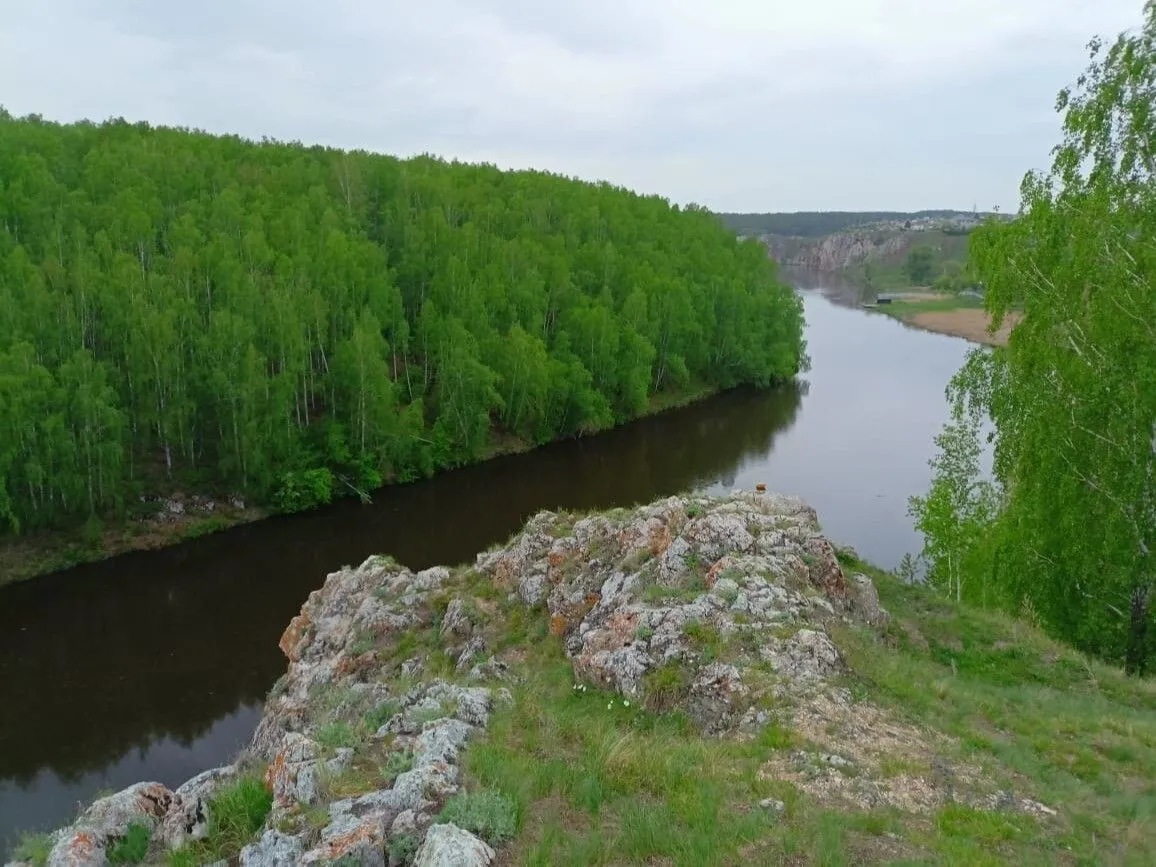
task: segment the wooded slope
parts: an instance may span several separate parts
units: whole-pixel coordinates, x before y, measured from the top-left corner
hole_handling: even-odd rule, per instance
[[[495,431],[534,443],[593,431],[639,415],[656,392],[778,382],[796,374],[803,358],[801,307],[756,242],[740,243],[705,210],[675,208],[662,199],[544,174],[418,158],[408,160],[115,122],[63,126],[0,112],[0,526],[13,530],[118,510],[130,495],[180,483],[235,488],[289,510],[328,499],[343,480],[364,490],[482,457]]]

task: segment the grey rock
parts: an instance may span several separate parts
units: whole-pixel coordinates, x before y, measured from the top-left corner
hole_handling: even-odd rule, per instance
[[[484,639],[479,635],[473,635],[459,653],[455,667],[456,671],[460,672],[465,670],[477,657],[485,652],[486,646]]]
[[[417,820],[417,814],[412,810],[407,809],[398,814],[391,826],[390,831],[390,836],[393,837],[405,835],[414,835],[418,833],[419,827]]]
[[[518,598],[528,607],[536,607],[542,603],[549,591],[549,585],[546,568],[543,564],[533,568],[524,575],[518,585]]]
[[[207,835],[211,818],[209,802],[212,795],[217,788],[233,779],[237,772],[235,766],[225,766],[206,771],[187,781],[175,790],[172,804],[162,820],[158,835],[164,846],[170,849],[179,849],[189,842],[201,839]]]
[[[440,719],[427,724],[417,740],[414,752],[414,767],[421,767],[440,763],[453,764],[457,762],[461,751],[473,731],[473,727],[457,719]]]
[[[866,574],[854,574],[848,582],[848,591],[852,608],[859,619],[877,628],[883,628],[887,626],[890,620],[890,613],[881,607],[877,591],[872,581]]]
[[[840,673],[845,669],[841,654],[826,634],[810,629],[800,629],[796,634],[787,640],[781,650],[770,654],[772,664],[779,674],[799,680],[815,680]]]
[[[85,810],[77,821],[59,834],[50,852],[47,863],[51,867],[84,867],[106,863],[106,850],[111,843],[124,836],[132,823],[145,824],[154,832],[172,805],[174,794],[160,783],[139,783],[111,796],[98,800]]]
[[[851,767],[853,763],[843,757],[836,754],[822,754],[819,761],[836,768],[846,768]]]
[[[300,839],[287,835],[275,830],[267,830],[257,842],[245,846],[241,851],[239,859],[241,867],[290,867],[299,863],[304,853],[304,848]]]
[[[759,805],[762,808],[778,814],[785,812],[786,806],[784,802],[780,800],[771,798],[760,800]]]
[[[472,834],[451,824],[437,824],[430,828],[415,859],[415,867],[488,867],[496,857],[495,851],[483,841]]]
[[[455,598],[449,604],[445,613],[440,632],[442,639],[465,638],[470,636],[473,630],[473,625],[470,620],[467,609],[461,598]]]
[[[687,703],[687,710],[692,720],[708,733],[717,733],[729,727],[736,713],[746,709],[739,705],[742,698],[749,694],[749,689],[743,684],[739,670],[733,665],[715,662],[705,667],[693,681]]]

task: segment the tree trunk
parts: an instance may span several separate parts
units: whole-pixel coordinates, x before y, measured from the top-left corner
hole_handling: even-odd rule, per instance
[[[1125,672],[1130,675],[1142,676],[1145,670],[1147,651],[1147,635],[1151,596],[1151,585],[1137,586],[1133,591],[1131,602],[1131,615],[1128,642],[1125,661]]]

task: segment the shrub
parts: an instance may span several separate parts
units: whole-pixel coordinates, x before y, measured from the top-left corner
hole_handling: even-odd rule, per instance
[[[37,867],[42,867],[46,864],[52,848],[52,840],[49,834],[23,834],[12,854],[12,861],[29,863]]]
[[[403,834],[390,839],[388,852],[390,859],[390,863],[396,863],[404,865],[412,863],[420,845],[420,841],[416,836],[409,834]]]
[[[448,800],[439,817],[439,822],[452,824],[476,834],[492,844],[498,844],[513,837],[516,831],[516,814],[513,802],[496,790],[485,790],[477,792],[458,794]]]
[[[392,719],[401,709],[400,703],[394,700],[387,700],[380,703],[366,713],[363,720],[365,726],[370,732],[375,732]]]
[[[412,753],[403,751],[391,753],[381,771],[383,778],[391,782],[401,774],[413,769],[414,759]]]

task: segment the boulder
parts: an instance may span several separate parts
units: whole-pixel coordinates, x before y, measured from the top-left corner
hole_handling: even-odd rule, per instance
[[[486,867],[492,863],[496,856],[494,850],[478,837],[452,824],[438,824],[430,827],[415,859],[415,867]]]
[[[275,830],[270,830],[265,832],[258,842],[245,846],[240,853],[239,860],[241,867],[292,867],[300,862],[304,852],[304,848],[300,839],[287,835]]]
[[[173,804],[174,794],[167,787],[155,782],[137,784],[93,803],[74,824],[61,832],[52,848],[47,862],[50,867],[84,867],[105,864],[107,848],[125,835],[132,824],[142,824],[155,831]]]

